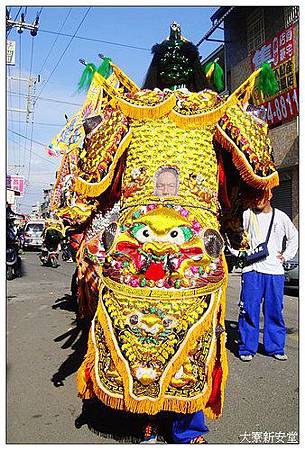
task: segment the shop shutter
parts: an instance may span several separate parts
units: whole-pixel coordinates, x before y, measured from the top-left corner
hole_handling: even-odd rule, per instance
[[[284,171],[279,173],[280,179],[280,185],[273,189],[272,206],[284,212],[292,219],[292,178],[291,171]]]

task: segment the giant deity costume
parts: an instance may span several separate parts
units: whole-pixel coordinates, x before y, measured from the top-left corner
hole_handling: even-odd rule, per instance
[[[84,400],[97,396],[105,404],[115,409],[152,415],[165,411],[187,414],[203,411],[208,418],[216,420],[222,413],[227,372],[226,339],[224,324],[226,291],[228,276],[223,250],[223,233],[230,235],[238,246],[242,240],[240,222],[244,201],[269,190],[278,184],[278,175],[274,166],[266,123],[259,118],[255,109],[247,104],[262,69],[258,70],[229,96],[222,96],[207,87],[197,48],[181,36],[179,27],[173,25],[168,39],[153,48],[154,57],[142,90],[108,59],[104,59],[102,70],[98,70],[92,65],[87,65],[87,75],[91,70],[92,79],[85,103],[51,144],[64,155],[55,187],[52,204],[54,213],[74,223],[89,223],[102,208],[108,211],[119,201],[120,208],[115,220],[104,226],[82,253],[93,262],[98,279],[98,299],[94,298],[93,316],[86,357],[78,372],[77,381],[79,394]]]

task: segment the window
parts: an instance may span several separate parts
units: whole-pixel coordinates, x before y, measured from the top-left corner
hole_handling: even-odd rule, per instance
[[[284,10],[284,16],[285,28],[299,20],[299,6],[292,6],[290,7],[285,7]]]
[[[42,223],[28,223],[25,228],[25,231],[30,232],[42,232],[44,228],[44,224]]]
[[[263,8],[257,8],[248,16],[247,21],[247,35],[248,53],[256,49],[262,45],[265,41],[264,19],[263,12]]]

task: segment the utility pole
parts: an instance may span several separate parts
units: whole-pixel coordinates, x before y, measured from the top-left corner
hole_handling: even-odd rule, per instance
[[[33,113],[34,109],[34,105],[33,98],[35,97],[36,87],[36,83],[40,82],[40,74],[36,77],[31,76],[28,78],[21,78],[12,76],[7,78],[10,80],[16,81],[20,81],[28,83],[28,91],[26,96],[26,108],[24,109],[12,108],[8,108],[7,111],[17,112],[26,114],[26,123],[29,123],[30,115],[31,114]]]
[[[8,169],[12,170],[13,169],[15,170],[17,168],[24,168],[24,165],[13,164],[9,164],[7,165]],[[17,174],[18,176],[18,173]]]
[[[26,114],[26,123],[29,123],[30,116],[33,112],[34,106],[33,97],[35,94],[36,83],[40,81],[40,74],[36,77],[38,78],[30,76],[29,78],[9,77],[7,79],[26,82],[28,86],[26,98],[26,109],[8,108],[8,112],[9,111],[17,112]],[[25,22],[25,13],[21,13],[20,20],[15,21],[11,19],[9,11],[7,7],[6,12],[6,26],[7,32],[13,28],[17,28],[17,31],[20,35],[25,30],[30,30],[30,34],[34,37],[37,35],[39,24],[39,17],[38,12],[35,19],[32,24]],[[8,62],[6,63],[14,65],[16,63]]]
[[[37,35],[39,24],[39,17],[37,13],[35,20],[31,23],[26,23],[25,20],[25,14],[23,13],[21,14],[20,19],[19,21],[11,20],[8,10],[7,9],[6,16],[6,30],[8,31],[13,28],[17,28],[17,32],[21,34],[25,30],[29,30],[31,35],[33,36],[33,37]]]

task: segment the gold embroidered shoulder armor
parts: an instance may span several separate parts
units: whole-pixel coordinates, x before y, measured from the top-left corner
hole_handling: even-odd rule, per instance
[[[240,185],[256,191],[267,191],[278,184],[278,175],[275,169],[266,125],[251,114],[247,107],[258,70],[228,98],[209,90],[193,93],[186,90],[141,90],[113,64],[113,75],[107,79],[95,73],[84,107],[54,140],[52,145],[64,151],[63,162],[55,188],[52,205],[57,214],[81,222],[87,219],[94,210],[115,196],[120,200],[120,212],[117,218],[102,234],[104,256],[98,267],[100,288],[97,310],[93,321],[86,358],[78,373],[78,391],[84,399],[95,395],[112,407],[138,413],[155,414],[162,410],[189,412],[204,410],[208,417],[217,418],[222,411],[227,370],[224,321],[227,268],[223,251],[224,243],[219,222],[226,205],[233,215],[227,222],[233,227],[234,213],[230,200],[238,196]]]

